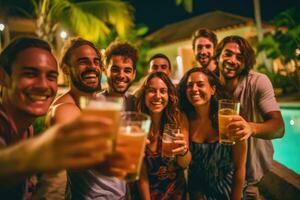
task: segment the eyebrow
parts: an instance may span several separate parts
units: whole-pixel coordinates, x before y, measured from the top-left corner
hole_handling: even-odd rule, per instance
[[[76,60],[78,61],[82,61],[89,60],[89,58],[87,57],[81,57]],[[93,60],[99,60],[100,61],[101,60],[100,57],[94,57]]]
[[[24,66],[20,69],[23,71],[41,71],[35,67],[29,66]],[[49,73],[56,73],[54,74],[58,75],[58,71],[54,70],[50,70]]]

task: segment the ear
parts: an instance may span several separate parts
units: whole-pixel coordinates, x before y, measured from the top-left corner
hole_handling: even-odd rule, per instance
[[[70,73],[69,66],[65,64],[64,63],[61,67],[62,70],[65,75],[70,75]]]
[[[3,86],[7,86],[9,82],[10,77],[1,66],[0,68],[0,85]]]

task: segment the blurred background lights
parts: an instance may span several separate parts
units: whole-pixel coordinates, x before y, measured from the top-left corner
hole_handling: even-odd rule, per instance
[[[292,118],[290,121],[290,125],[292,126],[296,123],[295,122]]]
[[[60,32],[60,36],[62,39],[66,39],[68,35],[66,31],[62,31]]]
[[[0,24],[0,31],[3,31],[5,29],[5,25],[1,23]]]

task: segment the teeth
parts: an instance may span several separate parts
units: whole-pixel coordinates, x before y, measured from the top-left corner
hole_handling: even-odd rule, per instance
[[[98,76],[94,73],[87,73],[89,74],[85,74],[84,73],[83,78],[95,78]]]
[[[35,95],[29,95],[31,99],[36,100],[46,100],[47,98],[47,96]]]
[[[154,105],[159,105],[163,103],[160,102],[150,102]]]

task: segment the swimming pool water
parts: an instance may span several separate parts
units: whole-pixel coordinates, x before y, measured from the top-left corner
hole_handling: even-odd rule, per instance
[[[287,108],[283,107],[285,108],[281,108],[282,115],[285,123],[285,134],[283,138],[279,139],[272,140],[274,147],[274,159],[284,165],[288,168],[294,171],[299,174],[300,174],[300,123],[300,108]]]

